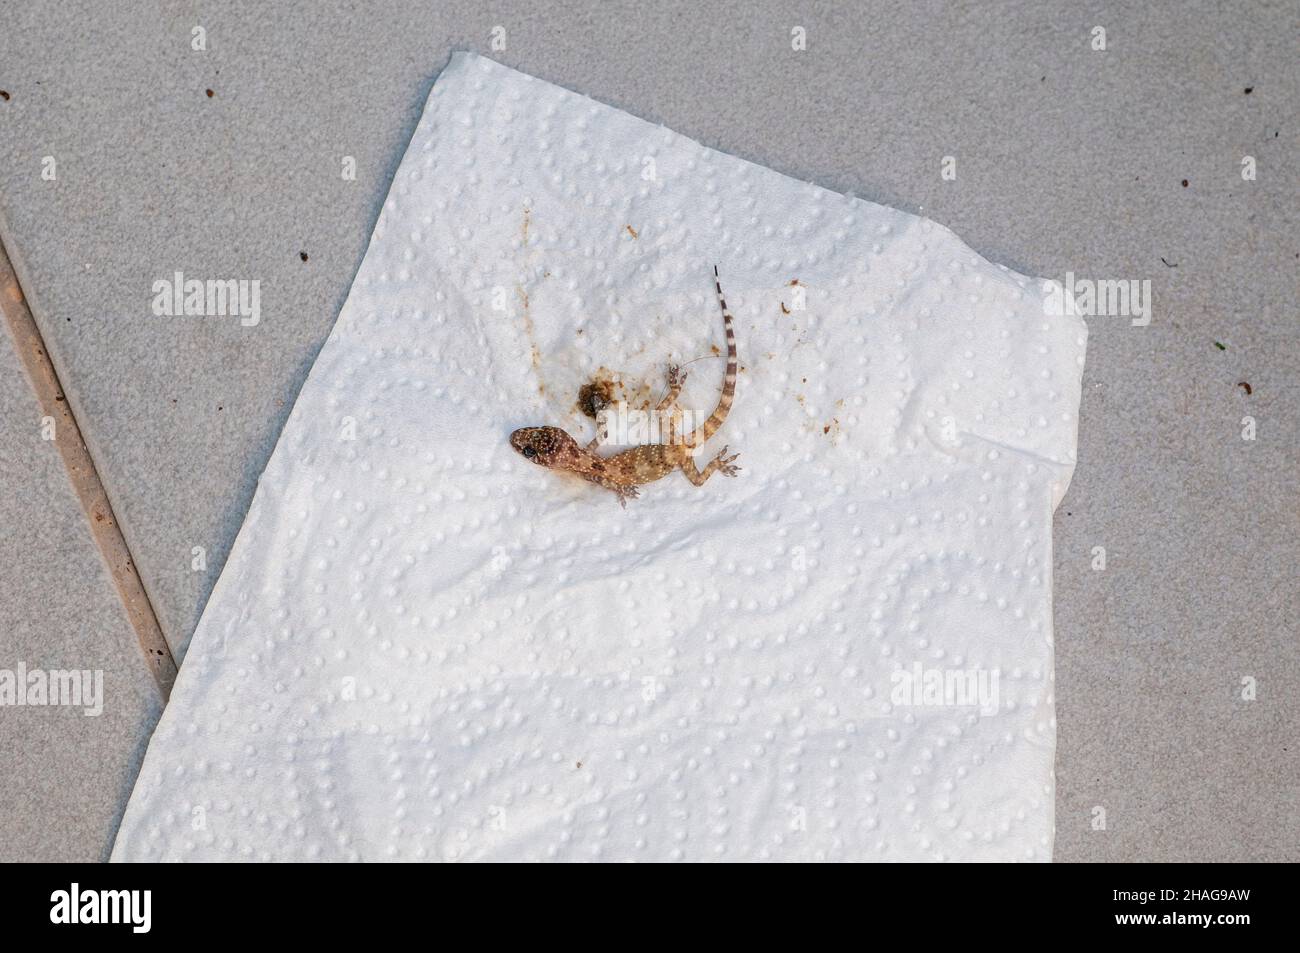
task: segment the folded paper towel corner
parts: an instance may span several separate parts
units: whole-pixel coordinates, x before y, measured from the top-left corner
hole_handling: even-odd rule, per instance
[[[1051,860],[1053,830],[1052,514],[1073,472],[1086,327],[1074,316],[1049,315],[1040,283],[985,261],[939,224],[790,179],[481,57],[459,53],[435,83],[340,317],[301,391],[192,641],[120,827],[113,860]],[[680,405],[708,415],[725,370],[711,272],[718,263],[736,325],[741,367],[732,413],[705,453],[725,442],[744,456],[737,479],[650,483],[626,510],[593,484],[529,465],[507,442],[513,429],[537,423],[563,427],[584,444],[595,432],[578,399],[582,386],[604,381],[628,413],[659,397],[665,364],[693,362]]]

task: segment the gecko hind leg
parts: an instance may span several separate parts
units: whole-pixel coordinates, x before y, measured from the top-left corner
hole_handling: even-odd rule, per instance
[[[737,475],[741,468],[733,464],[734,460],[738,458],[738,454],[727,456],[728,448],[724,446],[720,452],[710,461],[702,471],[698,470],[693,460],[689,455],[685,456],[680,466],[682,471],[694,486],[702,486],[714,472],[719,472],[726,476],[733,477]]]

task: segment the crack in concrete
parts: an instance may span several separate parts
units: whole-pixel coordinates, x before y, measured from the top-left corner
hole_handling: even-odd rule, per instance
[[[138,646],[165,703],[168,698],[178,670],[93,461],[86,446],[7,253],[0,242],[0,311],[5,319],[43,414],[55,420],[55,443],[61,455],[69,480],[86,516],[92,538],[106,564],[137,637]]]

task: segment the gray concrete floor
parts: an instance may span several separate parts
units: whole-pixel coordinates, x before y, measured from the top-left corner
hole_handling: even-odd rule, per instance
[[[1150,280],[1155,306],[1147,328],[1116,317],[1091,319],[1077,472],[1056,521],[1058,860],[1300,860],[1300,606],[1296,584],[1300,230],[1296,197],[1300,86],[1292,45],[1300,22],[1295,3],[1222,5],[1207,2],[1087,8],[1065,3],[713,3],[360,4],[334,1],[295,8],[238,2],[200,15],[169,4],[30,3],[6,11],[0,45],[0,229],[169,642],[180,660],[295,396],[341,305],[425,96],[452,49],[472,49],[776,170],[939,220],[986,257],[1032,275]],[[0,363],[5,409],[4,569],[0,569],[0,665],[66,644],[67,665],[117,667],[131,642],[96,570],[83,519],[30,442],[16,362]],[[122,672],[111,743],[99,744],[62,711],[0,711],[0,750],[11,765],[0,820],[5,853],[33,858],[102,857],[153,718],[143,683]],[[151,284],[175,273],[261,280],[261,324],[153,316]],[[48,613],[49,591],[29,584],[55,561],[70,584],[52,583],[66,611]],[[792,27],[807,29],[807,51],[791,50]],[[943,156],[956,157],[956,180],[940,177]],[[1256,440],[1241,439],[1244,416],[1256,420]],[[345,155],[356,159],[355,181],[340,176]],[[1106,50],[1091,49],[1095,26],[1106,29]],[[1255,158],[1256,179],[1242,180],[1244,156]],[[1240,697],[1245,677],[1258,684],[1255,701]],[[206,50],[192,49],[194,27],[205,29]],[[1106,569],[1093,569],[1094,547],[1106,548]]]
[[[138,653],[136,639],[101,558],[92,542],[55,445],[44,437],[41,414],[6,331],[0,330],[0,527],[0,668],[13,672],[22,664],[29,673],[73,670],[102,673],[102,706],[83,696],[80,705],[2,707],[0,717],[0,863],[38,859],[54,861],[106,859],[147,743],[162,708],[153,680]]]

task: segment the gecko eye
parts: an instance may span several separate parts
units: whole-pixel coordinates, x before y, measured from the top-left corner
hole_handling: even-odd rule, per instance
[[[524,456],[530,459],[536,457],[537,453],[536,449],[530,445],[523,448],[522,452]]]

